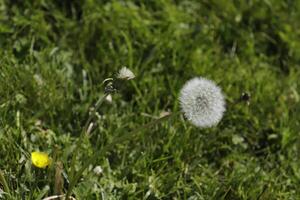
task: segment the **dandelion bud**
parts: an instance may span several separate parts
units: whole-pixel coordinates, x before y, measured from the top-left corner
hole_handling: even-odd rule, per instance
[[[193,124],[198,127],[203,127],[201,128],[210,127],[216,125],[221,119],[225,110],[225,101],[221,89],[212,81],[201,77],[197,77],[188,81],[183,87],[180,92],[179,98],[181,107],[184,114],[187,119]]]
[[[248,106],[250,103],[250,101],[251,97],[249,93],[245,92],[243,92],[240,97],[239,101],[242,102],[246,102]]]
[[[111,82],[107,84],[104,89],[105,93],[108,94],[116,92],[116,88],[114,86],[112,82]]]

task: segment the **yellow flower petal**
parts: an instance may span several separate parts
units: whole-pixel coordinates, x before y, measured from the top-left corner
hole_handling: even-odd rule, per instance
[[[47,167],[50,163],[51,161],[48,155],[48,154],[41,152],[32,152],[31,155],[31,160],[33,165],[39,168],[43,168]]]

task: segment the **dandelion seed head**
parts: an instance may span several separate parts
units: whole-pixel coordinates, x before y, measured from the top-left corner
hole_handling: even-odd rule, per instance
[[[126,80],[130,80],[134,78],[135,78],[135,76],[133,72],[129,69],[126,67],[122,67],[119,71],[117,75],[117,78],[120,79]]]
[[[207,127],[211,127],[217,124],[221,119],[225,110],[225,102],[224,97],[221,90],[213,81],[200,77],[196,77],[188,81],[183,87],[180,92],[180,96],[179,97],[181,108],[186,118],[193,124],[198,127],[206,128]]]

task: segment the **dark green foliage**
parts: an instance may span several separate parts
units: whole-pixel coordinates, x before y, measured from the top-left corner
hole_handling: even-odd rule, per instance
[[[30,152],[36,150],[48,152],[54,160],[62,160],[66,174],[70,167],[70,158],[75,147],[75,143],[87,118],[89,108],[103,93],[102,80],[111,77],[124,65],[133,70],[137,78],[121,87],[120,91],[114,95],[112,104],[106,103],[100,108],[95,132],[82,145],[76,165],[81,166],[93,151],[100,148],[118,134],[124,134],[158,116],[164,111],[179,111],[177,97],[181,86],[189,79],[195,76],[204,76],[217,82],[224,91],[227,101],[227,111],[221,123],[215,128],[204,130],[197,129],[180,117],[141,133],[139,137],[118,146],[104,158],[98,158],[98,163],[103,169],[102,176],[95,176],[91,167],[74,190],[77,199],[264,199],[300,199],[299,187],[300,171],[299,161],[300,71],[300,1],[264,0],[234,1],[222,0],[133,0],[129,1],[117,0],[107,1],[103,0],[53,1],[36,0],[1,0],[0,8],[0,166],[12,191],[11,199],[35,199],[53,195],[54,167],[44,170],[34,169],[30,162]],[[250,95],[247,99],[239,98],[245,91]],[[65,191],[69,185],[65,174]]]

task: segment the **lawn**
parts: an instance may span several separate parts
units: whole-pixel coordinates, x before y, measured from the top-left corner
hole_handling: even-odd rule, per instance
[[[246,1],[222,0],[64,0],[0,0],[0,199],[42,199],[55,195],[71,194],[75,199],[186,199],[190,200],[225,199],[229,200],[250,199],[270,200],[275,199],[300,199],[300,0],[250,0]],[[226,103],[226,110],[222,119],[216,126],[205,128],[195,126],[180,113],[169,119],[164,117],[181,111],[179,97],[181,89],[186,82],[195,77],[204,77],[213,81],[222,89]],[[31,152],[44,152],[50,156],[49,166],[40,169],[32,163]],[[124,65],[136,75],[134,79],[118,82],[109,88],[112,79]],[[96,109],[94,105],[100,99],[105,99]],[[107,92],[111,93],[112,101],[106,99]]]

